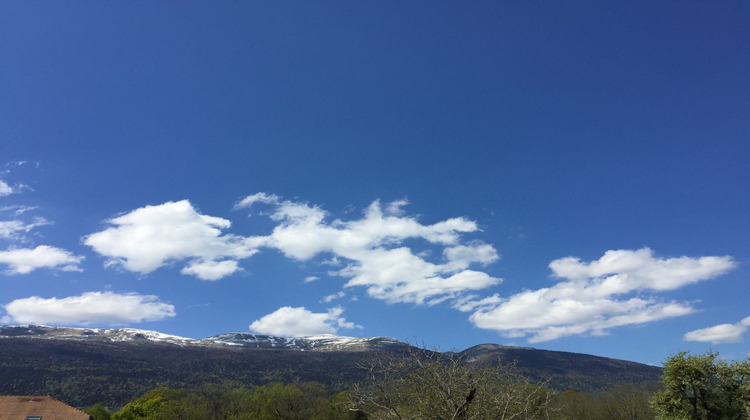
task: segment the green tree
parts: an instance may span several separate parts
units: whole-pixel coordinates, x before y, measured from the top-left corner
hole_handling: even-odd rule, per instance
[[[681,420],[750,419],[750,360],[729,362],[717,359],[718,353],[709,353],[702,355],[690,355],[686,352],[682,352],[665,361],[662,379],[665,389],[655,395],[651,402],[657,419]]]
[[[111,414],[108,409],[101,405],[98,403],[87,409],[82,410],[91,417],[92,420],[111,420]]]
[[[206,397],[198,393],[185,390],[169,390],[164,394],[165,403],[153,417],[156,420],[208,420],[219,419],[219,413],[214,411],[214,407],[210,403]]]
[[[205,385],[194,390],[158,388],[148,392],[141,397],[125,406],[113,416],[112,420],[347,420],[358,420],[357,413],[350,411],[351,401],[347,393],[343,392],[331,397],[323,384],[312,382],[295,385],[275,383],[266,386],[260,386],[250,390],[243,388],[232,389],[219,385]]]
[[[304,394],[299,388],[293,385],[283,385],[278,382],[269,386],[266,396],[264,407],[264,412],[272,418],[282,420],[300,420],[307,419],[312,411],[308,404]]]
[[[155,419],[157,414],[166,403],[166,399],[164,395],[168,390],[168,388],[157,388],[148,392],[138,399],[126,405],[120,410],[112,415],[112,420],[132,420]]]

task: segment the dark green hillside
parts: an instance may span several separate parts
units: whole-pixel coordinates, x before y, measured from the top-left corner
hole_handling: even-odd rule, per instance
[[[358,367],[385,351],[403,351],[403,347],[392,350],[343,351],[306,351],[291,349],[270,349],[229,346],[183,346],[144,340],[122,342],[15,337],[0,338],[0,395],[51,395],[79,408],[99,403],[112,407],[121,406],[155,387],[192,388],[207,383],[220,383],[232,387],[265,385],[272,382],[293,383],[313,381],[323,383],[332,391],[341,391],[362,380],[365,372]],[[472,347],[460,354],[468,362],[496,361],[499,356],[503,364],[517,360],[524,373],[533,379],[550,379],[550,386],[559,390],[591,391],[626,382],[638,383],[659,380],[661,368],[629,362],[579,354],[490,345]]]
[[[372,356],[369,352],[315,352],[284,350],[236,348],[182,347],[168,344],[119,342],[112,343],[22,338],[0,339],[0,395],[51,395],[79,407],[89,406],[98,402],[111,407],[119,406],[158,386],[174,388],[191,388],[206,383],[220,383],[232,386],[255,386],[277,381],[287,383],[314,381],[324,383],[334,390],[340,390],[361,379],[363,372],[355,366]]]
[[[548,380],[550,387],[559,390],[573,390],[579,392],[591,392],[608,388],[624,383],[632,383],[637,384],[657,381],[661,378],[662,368],[638,363],[583,354],[488,344],[484,344],[467,349],[459,354],[463,359],[470,363],[499,361],[503,363],[517,362],[517,366],[522,369],[525,375],[536,380]]]

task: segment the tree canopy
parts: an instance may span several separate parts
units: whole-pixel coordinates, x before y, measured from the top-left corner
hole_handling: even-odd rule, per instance
[[[740,361],[728,361],[717,359],[718,353],[709,353],[701,355],[690,355],[686,352],[681,352],[667,360],[664,365],[663,380],[665,389],[654,396],[651,403],[658,420],[685,420],[750,419],[750,360]]]
[[[324,384],[308,382],[297,385],[275,383],[250,390],[243,388],[232,389],[215,385],[206,385],[195,390],[173,389],[162,387],[151,390],[136,400],[126,405],[111,416],[112,420],[342,420],[357,419],[357,414],[349,410],[351,404],[347,393],[344,392],[330,396]]]

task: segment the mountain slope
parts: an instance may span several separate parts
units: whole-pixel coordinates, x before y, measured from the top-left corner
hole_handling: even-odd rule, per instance
[[[198,340],[133,329],[82,329],[27,326],[0,327],[0,395],[51,395],[81,408],[98,402],[111,407],[118,407],[155,387],[189,388],[211,383],[234,387],[262,385],[277,381],[287,383],[314,381],[326,384],[331,391],[344,390],[365,379],[365,372],[362,368],[384,352],[403,353],[409,345],[390,338],[352,338],[329,336],[286,338],[237,333],[223,334]],[[457,354],[469,363],[496,362],[508,363],[515,360],[526,375],[536,379],[549,379],[550,386],[560,390],[590,391],[628,382],[656,381],[660,378],[661,368],[629,362],[586,355],[487,344],[473,347]]]
[[[468,363],[496,362],[505,363],[515,363],[523,371],[526,376],[539,381],[548,381],[549,386],[555,389],[564,390],[589,391],[603,389],[624,383],[637,383],[659,381],[662,369],[658,367],[627,361],[584,354],[556,351],[541,350],[532,348],[506,346],[494,344],[483,344],[467,349],[457,354]]]
[[[232,346],[258,348],[269,348],[326,351],[363,351],[382,348],[400,348],[408,345],[390,337],[355,338],[330,335],[323,335],[295,338],[280,337],[236,332],[216,335],[201,339],[195,339],[165,334],[153,331],[128,328],[99,329],[56,327],[29,325],[17,325],[13,326],[0,326],[0,337],[19,337],[45,339],[82,340],[93,342],[128,342],[143,343],[148,342],[179,345],[184,346],[200,346],[217,347]]]

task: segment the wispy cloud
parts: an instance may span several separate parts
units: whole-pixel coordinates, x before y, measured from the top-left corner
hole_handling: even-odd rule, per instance
[[[622,250],[608,251],[598,260],[586,263],[572,257],[555,260],[550,265],[554,275],[565,280],[551,287],[525,291],[502,299],[494,306],[487,306],[485,301],[463,302],[463,309],[486,304],[470,316],[471,322],[479,328],[495,330],[509,337],[528,337],[529,342],[541,342],[571,335],[588,334],[600,335],[617,326],[640,324],[692,313],[695,309],[688,302],[663,301],[643,294],[647,292],[658,292],[676,289],[692,283],[717,277],[734,268],[735,264],[731,257],[702,257],[656,258],[649,248],[637,250]]]
[[[10,206],[6,206],[0,207],[0,212],[8,212],[15,216],[19,216],[27,212],[39,209],[39,206],[17,205],[12,205]]]
[[[25,213],[39,209],[35,206],[19,205],[9,205],[0,207],[0,235],[0,239],[10,241],[12,245],[4,251],[0,251],[0,263],[8,266],[4,273],[12,275],[17,274],[27,274],[37,269],[44,268],[65,271],[81,271],[79,265],[84,258],[64,249],[47,245],[40,245],[33,248],[20,246],[30,243],[29,233],[36,228],[53,224],[42,216],[30,217]],[[0,197],[32,189],[22,184],[17,184],[12,187],[4,181],[0,179]],[[28,162],[12,162],[5,165],[9,165],[18,166],[24,165]]]
[[[744,334],[750,326],[750,317],[746,317],[741,321],[735,324],[722,324],[710,327],[687,332],[682,338],[686,341],[709,342],[715,344],[739,342]]]
[[[276,204],[280,202],[281,198],[274,194],[269,194],[261,192],[251,195],[247,196],[242,199],[235,204],[234,209],[237,210],[251,207],[254,203]]]
[[[26,241],[26,235],[34,229],[41,226],[50,225],[51,222],[42,217],[37,216],[32,218],[26,217],[25,213],[38,209],[36,206],[14,205],[0,207],[0,239],[23,242]],[[0,179],[0,197],[6,196],[13,193],[18,192]]]
[[[0,197],[6,196],[14,193],[15,191],[14,190],[9,184],[2,180],[0,180]]]
[[[34,229],[41,226],[49,225],[52,223],[41,217],[36,217],[29,222],[25,222],[20,220],[0,220],[0,238],[18,241],[26,241],[25,235],[32,231]]]
[[[131,293],[120,294],[111,292],[88,292],[81,295],[63,298],[44,298],[36,296],[15,300],[5,305],[5,310],[12,321],[25,324],[80,325],[105,324],[120,325],[150,321],[156,321],[177,315],[173,305],[161,301],[156,296]]]
[[[11,184],[4,180],[0,178],[0,197],[4,197],[12,194],[16,194],[26,190],[29,191],[34,191],[28,184],[18,183]],[[6,175],[12,172],[11,170],[4,170],[0,175]],[[21,162],[18,166],[22,165],[26,162]]]
[[[321,302],[325,303],[329,303],[335,300],[340,299],[346,296],[346,293],[343,291],[341,291],[336,293],[325,296],[321,299]]]
[[[353,329],[361,327],[345,319],[342,315],[344,311],[341,307],[330,308],[327,313],[314,313],[303,307],[291,307],[285,306],[255,321],[249,326],[250,330],[257,333],[290,337],[298,337],[325,334],[336,334],[342,329]]]

